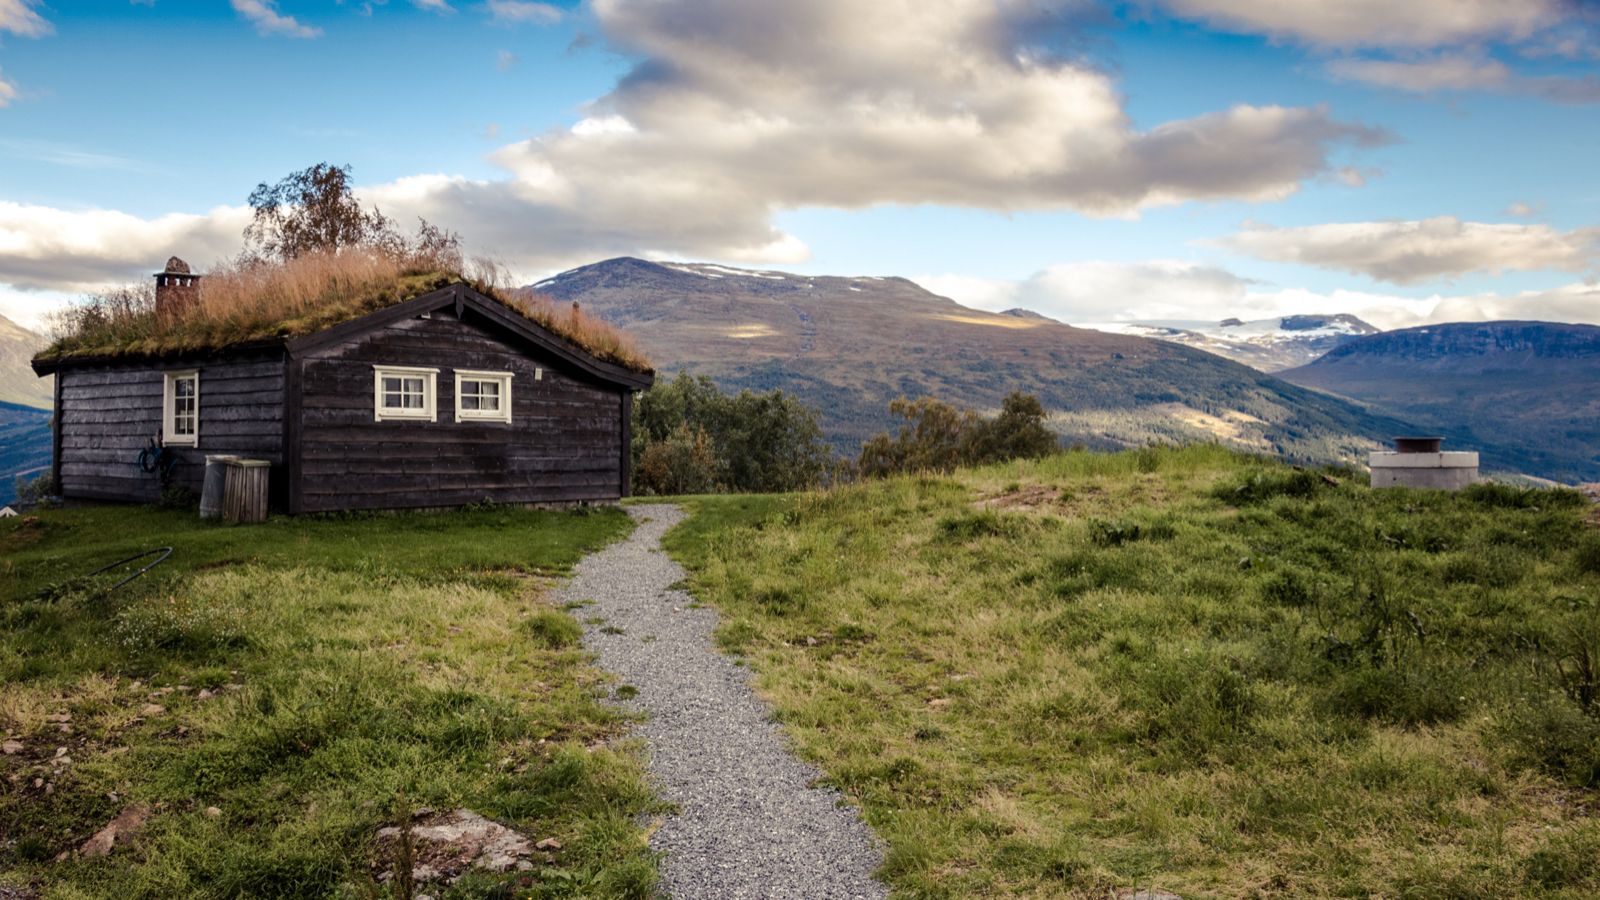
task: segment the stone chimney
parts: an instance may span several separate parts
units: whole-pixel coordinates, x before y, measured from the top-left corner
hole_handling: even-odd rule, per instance
[[[192,274],[189,265],[175,255],[167,261],[164,271],[155,274],[156,284],[155,304],[157,316],[164,318],[178,314],[198,298],[200,276]]]

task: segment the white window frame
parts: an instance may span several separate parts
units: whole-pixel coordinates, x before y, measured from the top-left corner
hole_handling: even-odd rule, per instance
[[[456,391],[455,396],[456,422],[477,421],[499,422],[507,424],[512,423],[512,380],[515,373],[507,371],[466,370],[456,369],[455,374]],[[492,411],[463,409],[462,395],[464,381],[483,382],[491,382],[499,384],[500,408]]]
[[[198,447],[200,427],[200,386],[199,371],[195,369],[164,372],[163,389],[162,433],[162,446]],[[176,434],[176,415],[174,407],[176,382],[192,379],[194,386],[194,425],[192,434]]]
[[[439,369],[435,368],[374,364],[374,420],[379,422],[386,421],[437,421],[437,378]],[[410,378],[421,377],[423,381],[423,407],[419,409],[389,409],[384,407],[383,381],[385,377]]]

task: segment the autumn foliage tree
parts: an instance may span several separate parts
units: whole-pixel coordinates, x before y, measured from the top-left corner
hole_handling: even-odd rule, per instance
[[[1044,425],[1045,411],[1036,396],[1014,391],[1004,399],[1000,413],[989,419],[971,410],[964,410],[932,397],[900,398],[890,403],[891,412],[907,421],[895,436],[883,432],[866,441],[857,463],[861,476],[881,476],[910,471],[949,471],[963,465],[979,465],[1019,458],[1039,458],[1059,449],[1058,437]]]
[[[358,249],[416,261],[417,267],[460,270],[463,263],[458,235],[419,219],[418,231],[410,238],[402,234],[395,223],[376,208],[364,208],[354,195],[351,180],[352,167],[318,163],[271,183],[260,182],[247,199],[253,211],[252,223],[245,229],[246,256],[269,261],[288,261],[313,253],[336,253]]]

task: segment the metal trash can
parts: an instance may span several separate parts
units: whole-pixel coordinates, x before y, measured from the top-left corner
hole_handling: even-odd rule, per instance
[[[221,518],[225,483],[225,464],[231,460],[237,460],[237,455],[205,455],[205,465],[199,511],[202,520],[212,520]]]
[[[248,524],[264,522],[267,516],[268,502],[268,480],[270,463],[264,460],[233,458],[226,461],[222,513],[222,519],[231,524]]]

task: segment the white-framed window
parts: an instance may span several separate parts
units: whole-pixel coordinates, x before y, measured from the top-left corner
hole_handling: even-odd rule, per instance
[[[510,423],[512,419],[511,393],[513,372],[464,370],[457,369],[455,373],[456,383],[456,421],[489,421]]]
[[[162,444],[166,446],[198,446],[199,379],[197,370],[164,372]]]
[[[437,368],[374,365],[374,409],[375,421],[397,420],[436,421]]]

